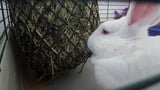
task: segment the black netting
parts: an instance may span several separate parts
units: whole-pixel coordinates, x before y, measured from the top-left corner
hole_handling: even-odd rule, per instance
[[[85,63],[87,59],[90,54],[86,44],[87,40],[89,36],[96,28],[99,22],[99,20],[97,0],[40,0],[8,0],[11,17],[12,21],[14,24],[15,29],[17,33],[16,37],[20,43],[22,49],[25,53],[25,62],[29,64],[39,75],[44,76],[56,76],[60,73],[67,70],[76,68],[79,64],[84,63]]]

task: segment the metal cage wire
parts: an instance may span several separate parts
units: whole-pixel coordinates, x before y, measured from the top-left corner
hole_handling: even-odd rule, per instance
[[[5,48],[8,40],[8,35],[10,24],[11,26],[9,15],[9,10],[7,4],[5,0],[1,0],[0,3],[0,14],[1,12],[0,19],[0,64],[1,62]]]
[[[122,0],[124,1],[120,0],[98,0],[99,9],[100,21],[100,22],[104,22],[109,20],[113,20],[115,16],[114,11],[118,11],[120,14],[123,10],[124,9],[128,7],[129,7],[130,4],[130,0]]]

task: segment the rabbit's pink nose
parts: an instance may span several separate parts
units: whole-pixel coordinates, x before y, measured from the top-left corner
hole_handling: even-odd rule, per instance
[[[103,29],[102,33],[105,35],[109,34],[109,32],[107,30]]]

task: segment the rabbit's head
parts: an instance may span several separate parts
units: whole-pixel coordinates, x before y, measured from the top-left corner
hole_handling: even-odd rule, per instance
[[[122,19],[117,20],[107,21],[101,24],[89,38],[88,41],[88,46],[92,53],[98,58],[110,57],[119,55],[124,53],[127,52],[130,47],[135,43],[132,42],[139,41],[147,36],[148,38],[148,34],[147,30],[149,27],[154,25],[159,22],[160,18],[160,5],[155,3],[139,2],[131,2],[131,3],[127,16],[120,18]]]

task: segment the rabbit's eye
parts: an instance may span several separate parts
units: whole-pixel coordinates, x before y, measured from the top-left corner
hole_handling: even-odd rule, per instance
[[[105,36],[106,35],[110,33],[106,30],[104,29],[103,28],[102,32]]]

